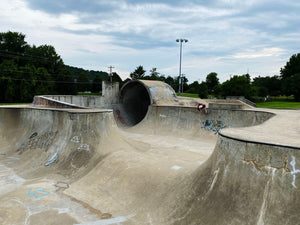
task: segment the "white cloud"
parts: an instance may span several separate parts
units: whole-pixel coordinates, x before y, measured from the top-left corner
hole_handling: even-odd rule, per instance
[[[253,50],[253,49],[238,53],[234,55],[230,56],[229,57],[237,59],[250,59],[266,57],[273,57],[280,56],[283,54],[285,54],[285,50],[284,50],[280,48],[275,48],[276,47],[272,48],[265,48],[257,50]]]
[[[138,65],[143,65],[148,71],[153,67],[157,67],[158,71],[166,75],[177,76],[179,59],[179,45],[175,42],[175,38],[185,38],[190,41],[183,46],[183,71],[188,77],[190,81],[201,79],[210,72],[215,71],[225,78],[232,74],[245,73],[247,68],[263,75],[269,75],[278,74],[280,69],[292,54],[299,52],[300,41],[299,22],[300,17],[297,13],[300,5],[296,0],[287,1],[281,0],[276,3],[278,7],[269,7],[272,0],[252,0],[248,1],[228,0],[219,0],[210,5],[198,4],[188,2],[184,4],[150,3],[143,3],[130,4],[125,1],[104,1],[112,11],[96,11],[90,12],[86,10],[78,11],[70,10],[56,14],[47,13],[47,10],[38,9],[31,9],[25,0],[0,0],[1,8],[1,15],[0,28],[2,33],[10,30],[24,33],[28,43],[37,45],[48,44],[53,45],[66,64],[96,70],[106,70],[108,65],[113,65],[123,78],[129,75]],[[97,1],[101,7],[102,2]],[[280,10],[280,5],[285,6]]]

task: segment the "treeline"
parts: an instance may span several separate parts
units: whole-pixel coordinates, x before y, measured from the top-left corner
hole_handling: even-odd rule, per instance
[[[34,95],[39,95],[56,94],[60,95],[65,94],[75,95],[79,92],[89,92],[96,93],[101,91],[102,85],[102,80],[106,81],[110,79],[108,73],[100,71],[86,70],[66,65],[56,51],[54,47],[49,45],[31,46],[25,41],[25,34],[14,32],[10,32],[0,33],[0,102],[28,102],[32,101]],[[264,77],[257,77],[251,80],[249,74],[241,75],[234,75],[224,82],[220,84],[217,73],[213,72],[206,76],[206,80],[201,82],[195,81],[189,84],[187,79],[184,75],[181,79],[181,92],[198,94],[202,98],[206,98],[210,97],[223,98],[227,96],[243,96],[251,100],[256,101],[259,99],[264,99],[268,96],[294,96],[295,101],[300,101],[300,53],[292,56],[283,68],[282,67],[279,75]],[[117,73],[112,73],[112,81],[120,82],[120,87],[130,79],[158,80],[168,83],[175,91],[179,91],[179,77],[166,76],[158,72],[156,68],[152,68],[148,73],[142,66],[138,66],[124,82]]]
[[[296,101],[300,101],[300,53],[299,53],[292,56],[286,64],[280,71],[280,75],[269,76],[265,77],[256,77],[252,81],[249,74],[231,76],[230,79],[222,83],[219,82],[218,74],[214,72],[210,73],[206,76],[206,80],[200,83],[196,81],[188,85],[188,79],[183,75],[181,83],[182,84],[181,91],[187,93],[191,93],[198,94],[200,98],[206,98],[210,97],[219,98],[223,98],[227,96],[243,96],[248,99],[257,102],[266,99],[271,96],[293,96]],[[142,65],[138,67],[130,75],[131,79],[159,80],[168,83],[175,91],[179,91],[179,76],[175,77],[168,76],[166,77],[157,72],[156,68],[150,69],[148,76]]]
[[[87,91],[100,92],[102,87],[102,80],[108,80],[109,78],[108,73],[97,71],[89,71],[74,67],[67,66],[56,52],[55,48],[51,45],[31,46],[25,41],[25,35],[21,33],[8,31],[10,32],[0,33],[0,86],[1,90],[0,95],[0,102],[28,102],[32,101],[34,95],[61,94],[76,94],[81,91]],[[113,76],[117,77],[119,75],[116,74]]]

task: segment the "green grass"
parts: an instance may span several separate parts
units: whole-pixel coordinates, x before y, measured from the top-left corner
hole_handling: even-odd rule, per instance
[[[198,94],[188,93],[181,93],[181,95],[179,96],[185,97],[198,98],[199,98]],[[176,93],[177,95],[178,97],[178,93]]]
[[[81,96],[102,96],[102,94],[100,93],[79,93],[76,95]]]
[[[21,105],[30,104],[32,103],[0,103],[0,105]]]
[[[279,109],[300,109],[300,102],[296,102],[280,101],[270,101],[272,102],[268,102],[256,103],[256,106],[260,108],[264,108]]]

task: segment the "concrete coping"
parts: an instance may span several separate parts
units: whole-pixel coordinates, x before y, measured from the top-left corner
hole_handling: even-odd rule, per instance
[[[256,144],[267,145],[276,147],[280,147],[294,149],[300,150],[300,147],[294,146],[284,145],[272,143],[267,142],[255,141],[247,139],[238,138],[236,137],[223,134],[222,131],[219,131],[218,134],[223,137],[238,141],[247,143]]]
[[[111,109],[100,109],[82,108],[53,108],[45,106],[37,106],[32,104],[28,104],[26,105],[6,105],[0,106],[0,108],[13,109],[28,109],[43,110],[58,111],[62,112],[77,113],[81,113],[79,114],[86,113],[84,114],[93,113],[110,113],[114,111]]]
[[[43,96],[36,96],[36,97],[44,99],[49,101],[58,103],[62,105],[69,106],[75,108],[83,108],[88,109],[88,107],[78,106],[74,104],[69,103],[61,101],[51,98]]]

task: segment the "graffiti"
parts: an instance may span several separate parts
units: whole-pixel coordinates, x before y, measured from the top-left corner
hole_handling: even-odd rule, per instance
[[[165,99],[171,98],[173,101],[174,97],[174,93],[170,88],[160,87],[149,87],[149,88],[151,95],[152,99],[155,100],[162,98]]]
[[[63,107],[63,104],[59,102],[57,102],[53,99],[47,99],[38,97],[33,99],[35,100],[32,103],[32,104],[42,106],[49,106],[57,108],[59,108]]]
[[[39,199],[50,194],[50,192],[43,191],[46,189],[44,188],[39,188],[37,189],[30,189],[27,194],[27,196],[31,196],[31,195],[35,197],[37,199]]]
[[[82,144],[76,149],[81,150],[90,151],[89,146],[88,144]]]
[[[80,143],[80,138],[78,136],[74,136],[70,141],[74,143]]]
[[[16,160],[21,160],[19,159],[21,158],[12,156],[8,156],[5,154],[0,154],[5,158],[6,158],[5,162],[10,165],[14,166],[18,164]]]
[[[217,133],[222,129],[226,127],[227,127],[227,126],[223,120],[222,119],[216,120],[208,119],[203,122],[204,127],[203,128],[207,130],[214,131],[216,133]]]
[[[45,166],[45,167],[50,165],[53,164],[53,163],[58,161],[58,152],[57,152],[51,156],[50,157],[47,161],[44,166]]]
[[[12,159],[19,160],[21,159],[18,157],[8,156],[4,156],[8,159]]]
[[[17,151],[20,155],[21,154],[28,150],[33,149],[39,148],[41,149],[45,149],[46,152],[50,146],[55,138],[58,132],[57,131],[55,132],[47,132],[43,134],[39,135],[37,134],[39,133],[35,132],[29,137],[27,141],[25,141]]]
[[[37,136],[38,134],[39,133],[35,132],[28,138],[31,139]]]
[[[18,157],[9,156],[5,156],[6,159],[7,157],[6,163],[10,165],[15,166],[18,164],[16,160],[20,160],[20,158]]]
[[[123,124],[125,124],[125,122],[123,118],[122,118],[120,114],[121,114],[120,110],[116,110],[118,120]]]
[[[300,170],[298,169],[296,169],[296,160],[294,156],[292,156],[292,160],[293,159],[290,163],[290,166],[291,164],[293,170],[291,172],[292,177],[293,175],[293,179],[292,184],[294,188],[298,188],[297,187],[295,184],[296,178],[296,174],[300,173]]]

